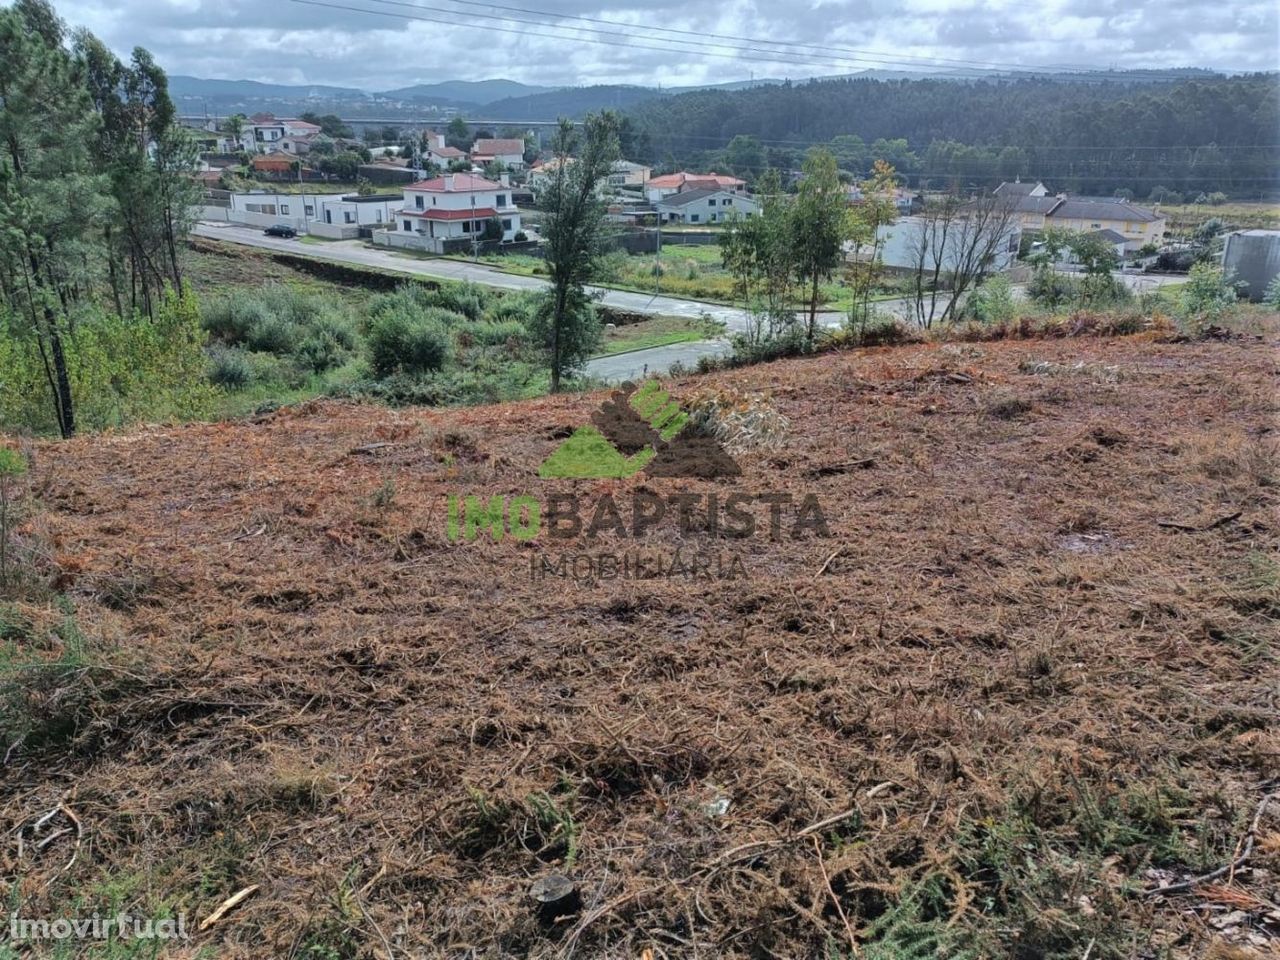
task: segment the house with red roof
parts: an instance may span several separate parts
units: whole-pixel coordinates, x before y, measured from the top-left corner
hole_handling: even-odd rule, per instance
[[[495,139],[481,138],[472,143],[471,158],[474,164],[482,167],[494,162],[500,163],[508,169],[518,171],[524,168],[524,157],[525,145],[524,140],[515,138]]]
[[[511,241],[520,230],[520,216],[512,197],[511,188],[504,175],[498,183],[475,174],[449,174],[404,185],[404,205],[395,214],[391,243],[439,253],[466,247],[470,243],[481,239],[488,221],[497,218],[502,224],[502,240]]]
[[[680,172],[650,178],[644,185],[646,197],[649,201],[654,203],[686,190],[720,190],[735,194],[746,194],[746,182],[735,177],[714,172],[704,174]]]

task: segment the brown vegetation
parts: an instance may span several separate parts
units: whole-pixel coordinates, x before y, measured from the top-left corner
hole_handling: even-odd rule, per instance
[[[1141,896],[1231,862],[1280,769],[1275,628],[1279,608],[1275,342],[1250,339],[1178,344],[1133,337],[905,346],[787,361],[670,385],[676,398],[706,388],[768,392],[790,431],[786,442],[735,454],[743,475],[729,480],[539,481],[538,464],[606,398],[603,394],[443,412],[314,402],[238,423],[158,428],[36,447],[32,475],[45,505],[20,534],[45,545],[44,576],[71,601],[87,654],[81,695],[33,690],[23,708],[31,729],[6,760],[2,813],[28,842],[3,853],[28,917],[114,900],[202,919],[235,893],[259,885],[192,942],[232,957],[753,957],[982,955],[1028,957],[1233,956],[1277,931],[1280,803],[1261,816],[1251,858],[1198,895]],[[832,538],[727,540],[661,523],[638,549],[739,554],[748,576],[741,580],[531,580],[531,555],[636,549],[608,532],[596,542],[446,540],[446,495],[564,492],[628,502],[637,486],[663,496],[674,491],[817,494]],[[32,595],[10,608],[37,659],[64,656],[67,607]],[[528,890],[551,873],[575,885],[553,910]],[[47,812],[67,832],[36,849],[33,825]]]

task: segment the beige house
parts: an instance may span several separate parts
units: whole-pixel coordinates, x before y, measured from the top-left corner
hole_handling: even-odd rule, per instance
[[[1043,184],[1038,181],[1034,183],[1002,183],[993,193],[1012,204],[1014,217],[1023,231],[1040,232],[1051,227],[1081,233],[1111,231],[1123,237],[1125,252],[1134,252],[1148,244],[1158,245],[1163,241],[1167,219],[1154,210],[1118,199],[1104,198],[1072,198],[1064,196],[1051,196]]]

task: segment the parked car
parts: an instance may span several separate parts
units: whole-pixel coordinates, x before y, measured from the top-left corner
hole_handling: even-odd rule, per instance
[[[297,231],[291,226],[284,224],[278,224],[267,227],[264,231],[264,235],[286,238],[293,238],[297,236]]]

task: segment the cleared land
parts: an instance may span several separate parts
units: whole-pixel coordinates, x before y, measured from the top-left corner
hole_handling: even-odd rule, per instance
[[[1178,344],[1144,337],[915,346],[819,356],[673,383],[674,394],[766,392],[791,425],[781,447],[738,454],[743,476],[729,480],[541,481],[537,466],[607,395],[549,397],[515,405],[434,411],[313,402],[242,422],[168,427],[35,446],[30,488],[43,504],[18,533],[49,587],[4,608],[9,680],[2,705],[27,731],[7,757],[3,817],[25,840],[3,854],[22,916],[127,906],[141,914],[206,916],[237,890],[258,888],[192,942],[225,957],[961,957],[1203,957],[1216,939],[1243,948],[1277,931],[1280,806],[1262,812],[1247,863],[1186,895],[1146,898],[1141,891],[1230,864],[1280,769],[1277,709],[1276,338],[1268,337]],[[734,540],[662,522],[639,545],[647,555],[738,554],[746,574],[737,580],[531,580],[531,556],[636,549],[612,531],[590,541],[447,540],[447,494],[614,496],[625,505],[637,490],[816,494],[832,536]],[[549,872],[568,876],[580,897],[539,920],[527,890]]]

